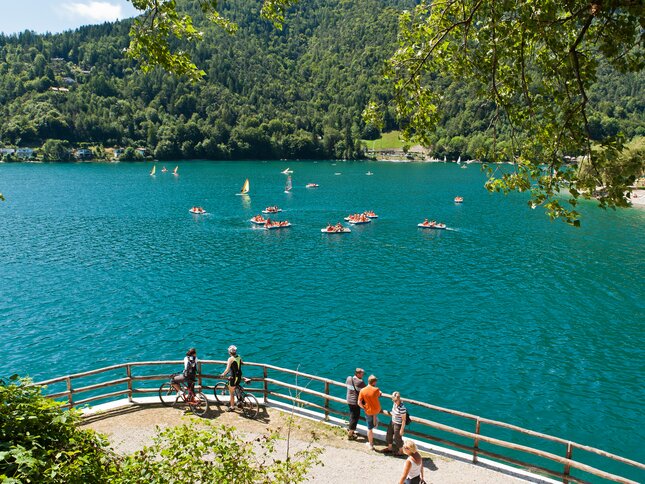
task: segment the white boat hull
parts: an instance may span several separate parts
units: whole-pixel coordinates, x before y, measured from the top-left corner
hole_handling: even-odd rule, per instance
[[[444,230],[447,228],[446,225],[442,224],[428,225],[424,225],[423,223],[419,223],[418,226],[419,228],[430,229],[440,230]]]

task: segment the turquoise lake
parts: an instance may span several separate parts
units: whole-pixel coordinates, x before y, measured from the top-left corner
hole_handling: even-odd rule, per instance
[[[224,359],[229,344],[236,344],[245,360],[270,363],[342,381],[358,365],[379,376],[379,387],[388,392],[399,390],[403,396],[519,425],[644,461],[645,421],[645,317],[643,209],[598,210],[592,202],[582,203],[583,221],[580,230],[548,219],[541,208],[529,210],[524,194],[501,195],[487,193],[478,164],[463,170],[453,164],[322,162],[180,162],[178,178],[167,172],[149,176],[152,163],[88,164],[0,164],[0,190],[8,200],[0,205],[0,375],[21,374],[43,379],[128,361],[181,359],[188,347],[197,347],[200,358]],[[345,235],[320,234],[321,227],[363,210],[374,210],[380,218]],[[248,220],[269,205],[279,205],[292,228],[277,231],[252,228]],[[416,228],[425,217],[447,223],[450,230],[435,231]],[[287,165],[293,170],[293,193],[283,193]],[[235,196],[248,176],[251,187],[250,197]],[[187,212],[192,205],[202,205],[210,213],[198,217]],[[456,195],[465,197],[462,206],[452,202]],[[316,189],[304,188],[309,181],[321,185]]]

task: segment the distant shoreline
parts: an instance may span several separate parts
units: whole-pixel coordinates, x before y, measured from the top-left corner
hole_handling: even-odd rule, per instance
[[[0,160],[0,164],[18,164],[22,163],[35,164],[41,164],[50,163],[55,164],[59,163],[64,164],[99,164],[128,163],[164,163],[163,161],[155,160],[91,160],[57,161],[27,160],[15,161],[6,161]],[[384,159],[334,160],[315,160],[317,161],[344,162],[353,162],[358,161],[369,162],[406,163],[436,163],[457,164],[457,161],[447,161],[431,159],[430,160]],[[645,188],[632,189],[630,200],[632,207],[645,208]],[[176,163],[196,161],[210,161],[214,162],[229,161],[235,161],[246,162],[255,160],[171,160],[167,163]],[[311,160],[268,160],[266,161],[285,162],[308,161]],[[476,161],[472,161],[461,163],[466,165],[473,164],[481,165],[484,162]],[[507,162],[498,162],[496,163],[486,163],[489,164],[511,164]]]

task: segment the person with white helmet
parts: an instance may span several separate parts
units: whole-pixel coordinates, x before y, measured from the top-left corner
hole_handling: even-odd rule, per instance
[[[228,348],[229,357],[227,361],[227,366],[221,377],[228,375],[228,383],[230,395],[230,398],[228,411],[232,411],[235,405],[235,391],[242,378],[242,359],[237,353],[237,347],[231,344]]]

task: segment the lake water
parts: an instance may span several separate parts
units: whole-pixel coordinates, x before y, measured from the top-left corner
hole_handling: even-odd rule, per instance
[[[550,222],[540,209],[528,210],[524,195],[497,196],[482,189],[484,176],[474,164],[465,170],[447,164],[309,162],[180,162],[178,178],[163,172],[149,177],[151,164],[0,164],[0,190],[8,200],[0,205],[0,376],[17,372],[41,379],[132,360],[181,359],[188,347],[197,346],[201,358],[224,359],[229,344],[236,344],[244,359],[270,363],[341,380],[358,365],[379,376],[379,386],[386,391],[400,390],[403,396],[496,419],[599,447],[643,462],[644,456],[645,291],[642,284],[644,210],[601,211],[584,202],[582,229],[574,229],[561,222]],[[320,234],[320,228],[351,213],[372,209],[380,218],[345,235]],[[274,203],[285,210],[278,219],[289,219],[294,227],[279,231],[255,230],[247,220]],[[445,222],[451,230],[435,231],[416,228],[425,217]],[[284,194],[285,176],[279,172],[289,165],[293,171],[293,193]],[[247,176],[251,184],[251,197],[235,196]],[[187,211],[193,205],[202,205],[210,214],[196,217]],[[457,194],[466,198],[462,206],[452,203]],[[320,183],[319,189],[305,189],[308,182]]]

